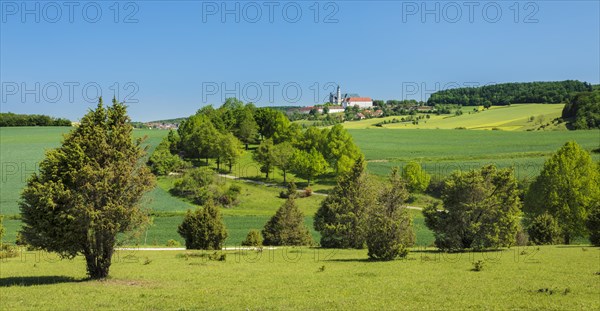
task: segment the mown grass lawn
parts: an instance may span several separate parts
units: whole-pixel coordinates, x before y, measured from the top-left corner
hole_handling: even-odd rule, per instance
[[[283,309],[304,310],[340,309],[357,310],[392,309],[456,309],[477,309],[598,310],[600,306],[600,249],[591,247],[545,246],[507,249],[499,252],[446,254],[434,252],[430,249],[414,249],[406,259],[387,262],[369,262],[366,250],[336,250],[301,248],[281,248],[258,253],[254,251],[227,251],[227,259],[223,263],[198,256],[206,252],[164,251],[120,251],[116,254],[109,279],[102,281],[86,281],[84,259],[64,260],[42,253],[27,253],[19,257],[0,261],[0,310],[62,310],[69,309],[196,310],[212,309],[227,310],[279,310]],[[485,260],[483,271],[472,271],[473,261]]]

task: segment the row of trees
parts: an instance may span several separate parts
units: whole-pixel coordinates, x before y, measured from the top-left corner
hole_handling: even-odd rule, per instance
[[[593,86],[589,83],[571,80],[556,82],[509,83],[489,85],[478,87],[467,87],[444,90],[433,93],[427,101],[428,105],[447,104],[452,104],[466,106],[476,106],[507,105],[515,103],[564,103],[569,101],[574,93],[578,92],[591,91]]]
[[[336,125],[329,129],[320,129],[316,127],[311,127],[290,139],[277,144],[271,139],[264,140],[254,152],[253,159],[261,165],[261,170],[269,179],[269,174],[275,167],[282,171],[285,183],[287,173],[292,172],[297,176],[307,180],[309,185],[313,179],[327,172],[330,168],[337,174],[348,171],[361,153],[349,133],[340,125]]]
[[[33,114],[30,115],[26,114],[15,114],[10,112],[8,113],[0,113],[0,127],[30,126],[71,126],[71,121],[67,119],[63,118],[56,118],[45,115],[41,115]]]
[[[202,159],[208,162],[210,158],[215,160],[219,169],[221,164],[225,164],[231,169],[242,153],[242,144],[248,150],[248,145],[269,139],[276,143],[290,141],[301,134],[301,129],[297,124],[292,124],[289,120],[281,111],[268,108],[257,108],[251,103],[246,104],[234,98],[228,98],[222,106],[215,110],[212,106],[206,106],[200,109],[197,113],[182,121],[176,133],[171,131],[156,150],[157,154],[150,159],[150,164],[163,162],[167,165],[158,165],[152,169],[159,174],[163,174],[169,171],[178,169],[182,164],[166,152],[167,148],[171,155],[178,155],[193,161]]]
[[[581,92],[574,96],[564,107],[562,113],[562,118],[569,121],[574,129],[596,129],[600,128],[600,90],[596,90],[592,92]]]

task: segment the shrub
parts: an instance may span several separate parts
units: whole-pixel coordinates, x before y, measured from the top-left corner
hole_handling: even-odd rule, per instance
[[[416,162],[410,162],[403,168],[402,177],[406,181],[409,191],[414,192],[424,192],[428,188],[431,178],[431,176],[422,169],[420,164]]]
[[[148,161],[148,165],[149,165],[152,172],[157,175],[166,175],[172,172],[179,171],[185,168],[190,167],[190,164],[181,159],[178,155],[171,153],[171,144],[166,136],[163,140],[155,149]]]
[[[533,218],[527,226],[527,230],[531,243],[535,245],[544,245],[555,244],[559,242],[560,238],[560,230],[557,222],[552,215],[547,213],[543,213]]]
[[[220,210],[216,207],[212,201],[209,201],[203,208],[199,208],[194,211],[188,210],[181,225],[178,228],[178,232],[185,240],[185,245],[187,249],[195,249],[220,250],[227,236],[227,232],[221,216]]]
[[[442,194],[443,208],[441,212],[437,204],[431,205],[423,210],[426,225],[434,232],[436,246],[441,249],[453,251],[471,248],[477,250],[514,245],[518,227],[518,220],[521,205],[519,200],[517,182],[511,169],[497,169],[493,164],[482,168],[464,173],[459,171],[452,174],[446,181]]]
[[[215,252],[213,253],[208,255],[208,259],[212,261],[226,261],[226,253],[220,252]]]
[[[296,197],[298,193],[297,194],[297,189],[296,184],[292,181],[290,181],[287,185],[286,190],[280,192],[280,198],[285,198]]]
[[[600,246],[600,205],[598,205],[593,209],[592,209],[590,213],[586,222],[586,225],[589,232],[589,239],[592,244],[596,246]]]
[[[240,244],[243,246],[253,246],[255,247],[262,246],[263,242],[262,236],[258,230],[250,230],[247,235],[245,240]]]
[[[211,185],[215,184],[215,173],[205,168],[195,168],[185,173],[183,177],[175,182],[174,187],[170,192],[176,196],[184,197],[194,201],[199,204],[203,204],[211,195],[207,190]]]
[[[296,246],[312,244],[312,237],[309,232],[308,228],[304,224],[304,216],[295,203],[294,198],[289,198],[277,211],[275,215],[267,222],[262,232],[264,238],[263,245],[292,245]]]
[[[231,185],[228,189],[224,183],[219,181],[216,174],[212,171],[206,168],[195,168],[185,173],[183,177],[175,182],[174,187],[170,191],[173,195],[189,199],[195,203],[202,205],[209,201],[215,201],[225,207],[235,206],[238,202],[237,198],[241,192],[241,187],[237,185]]]
[[[477,272],[482,271],[485,265],[485,261],[481,260],[480,260],[473,262],[473,267],[472,271],[476,271]]]
[[[19,253],[19,251],[17,247],[7,244],[2,244],[0,247],[0,259],[17,257]]]
[[[225,207],[231,207],[237,205],[238,201],[238,197],[241,192],[241,187],[237,185],[232,185],[226,190],[224,194],[222,194],[219,198],[219,203]],[[216,190],[217,194],[220,191]]]
[[[312,194],[313,193],[312,188],[308,187],[306,189],[305,187],[304,193],[304,197],[310,197]]]
[[[166,246],[171,247],[176,247],[181,245],[178,241],[171,239],[167,241]]]
[[[516,245],[519,246],[525,246],[529,245],[529,236],[527,232],[524,227],[520,224],[519,224],[517,233],[516,238]]]

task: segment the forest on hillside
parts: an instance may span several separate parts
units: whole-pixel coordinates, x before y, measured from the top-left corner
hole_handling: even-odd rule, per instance
[[[570,121],[571,126],[575,129],[589,129],[600,128],[600,90],[596,90],[592,92],[582,92],[575,95],[571,101],[565,105],[562,114],[563,119]]]
[[[517,83],[508,83],[482,86],[480,87],[468,87],[451,89],[439,91],[431,95],[427,102],[428,106],[433,106],[441,104],[450,104],[466,106],[482,106],[489,107],[493,105],[507,105],[517,103],[565,103],[569,102],[576,92],[592,92],[592,85],[586,82],[582,82],[573,80],[567,80],[558,82],[539,82]]]

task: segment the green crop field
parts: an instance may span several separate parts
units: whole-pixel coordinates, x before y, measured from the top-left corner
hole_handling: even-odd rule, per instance
[[[85,310],[108,309],[195,310],[213,309],[234,310],[304,310],[327,309],[362,310],[391,309],[495,309],[500,310],[521,309],[552,310],[561,309],[596,310],[600,309],[599,289],[600,283],[599,248],[585,247],[544,246],[506,249],[494,252],[445,254],[422,248],[413,249],[406,259],[384,262],[367,262],[367,250],[336,250],[301,248],[278,248],[261,252],[237,250],[227,251],[226,261],[209,261],[201,251],[117,251],[111,270],[111,277],[102,281],[85,280],[85,262],[80,256],[72,260],[58,260],[54,255],[38,252],[27,252],[18,257],[0,261],[1,276],[0,281],[0,310],[59,310],[75,308]],[[474,261],[485,261],[483,271],[472,271]]]
[[[584,148],[590,151],[600,147],[600,130],[577,131],[504,131],[448,130],[416,129],[406,130],[374,128],[360,130],[348,130],[352,135],[366,157],[370,171],[380,175],[388,174],[392,166],[402,166],[409,161],[418,161],[431,175],[443,177],[451,173],[455,170],[463,170],[476,168],[492,163],[502,167],[515,167],[516,173],[519,178],[531,178],[537,176],[545,160],[566,142],[572,140],[576,141]],[[594,154],[594,160],[600,160],[600,155]]]

